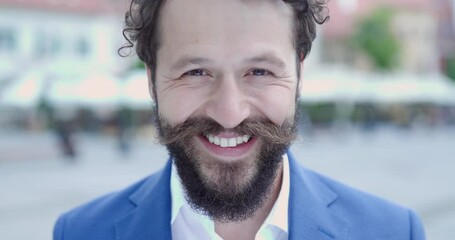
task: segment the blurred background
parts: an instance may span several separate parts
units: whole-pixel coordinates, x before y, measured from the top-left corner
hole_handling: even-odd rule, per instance
[[[60,213],[102,194],[120,189],[160,168],[166,162],[166,151],[154,141],[154,130],[150,123],[150,106],[154,103],[149,99],[146,75],[143,65],[133,54],[125,58],[119,57],[117,51],[125,42],[122,34],[123,14],[128,5],[126,0],[59,1],[55,0],[0,0],[0,239],[50,239],[54,221]],[[455,0],[330,0],[329,5],[331,20],[320,28],[302,78],[303,89],[300,94],[299,107],[303,113],[299,140],[291,147],[304,165],[353,186],[415,209],[423,220],[429,239],[453,239],[455,222],[455,75]]]

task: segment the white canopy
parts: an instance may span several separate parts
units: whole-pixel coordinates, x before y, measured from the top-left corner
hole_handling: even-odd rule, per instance
[[[149,93],[148,80],[147,75],[145,70],[143,71],[136,71],[132,72],[126,76],[122,82],[121,92],[120,96],[122,104],[135,108],[145,109],[150,108],[152,103],[152,99]]]
[[[300,93],[300,100],[304,102],[366,102],[387,104],[396,103],[422,103],[447,104],[451,105],[455,104],[455,84],[445,77],[439,74],[418,75],[409,73],[389,74],[368,74],[349,71],[330,71],[303,76],[302,83],[302,90]]]
[[[35,107],[43,93],[45,87],[47,83],[42,72],[33,71],[27,73],[20,77],[5,88],[0,96],[0,105],[5,107],[16,107],[23,108],[27,109]]]
[[[121,86],[118,78],[112,75],[101,73],[96,73],[85,76],[69,77],[62,77],[54,80],[49,90],[48,89],[47,99],[57,107],[80,106],[84,106],[94,108],[99,107],[114,107],[118,105],[120,101],[120,94]]]

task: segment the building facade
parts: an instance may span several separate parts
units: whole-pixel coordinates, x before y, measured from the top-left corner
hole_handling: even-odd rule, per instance
[[[349,46],[350,37],[354,33],[357,22],[364,17],[368,16],[376,9],[380,7],[386,7],[393,10],[393,16],[390,23],[390,27],[399,44],[400,50],[399,56],[397,60],[397,68],[405,71],[417,73],[431,73],[441,71],[440,58],[442,53],[440,45],[440,21],[439,6],[437,2],[430,0],[385,0],[381,1],[371,0],[335,0],[329,2],[329,7],[332,18],[324,28],[324,34],[325,36],[323,58],[326,62],[332,62],[352,65],[357,68],[370,70],[372,67],[366,56]],[[449,2],[453,0],[438,0],[442,2]]]
[[[125,65],[125,60],[118,57],[117,50],[124,41],[121,33],[122,21],[122,13],[124,9],[124,2],[116,0],[66,1],[42,0],[0,0],[0,81],[14,79],[28,71],[38,70],[46,72],[51,75],[61,73],[86,71],[92,69],[96,69],[100,71],[121,71]]]

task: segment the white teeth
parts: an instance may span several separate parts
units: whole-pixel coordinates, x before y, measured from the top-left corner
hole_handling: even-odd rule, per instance
[[[236,147],[236,146],[247,142],[250,140],[250,136],[248,135],[241,136],[237,137],[229,138],[220,138],[216,136],[210,135],[205,135],[205,136],[209,141],[209,142],[224,148],[229,147]]]
[[[228,145],[228,139],[224,138],[221,138],[220,141],[220,146],[223,147],[227,147]]]
[[[228,141],[228,145],[229,147],[233,147],[237,146],[237,142],[236,138],[229,138]]]

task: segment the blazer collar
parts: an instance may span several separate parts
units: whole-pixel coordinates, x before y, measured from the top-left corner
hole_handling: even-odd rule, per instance
[[[309,171],[300,166],[290,152],[288,153],[290,168],[290,174],[291,180],[288,218],[289,224],[289,239],[301,239],[305,240],[322,239],[345,239],[349,228],[346,220],[330,208],[337,200],[337,194],[327,187],[319,178]]]
[[[171,161],[169,160],[163,170],[145,180],[139,189],[130,196],[130,200],[135,206],[132,210],[119,219],[115,225],[115,230],[116,240],[128,240],[132,239],[139,240],[161,239],[165,240],[172,239],[171,229],[170,225],[171,213],[170,177],[171,171]]]

